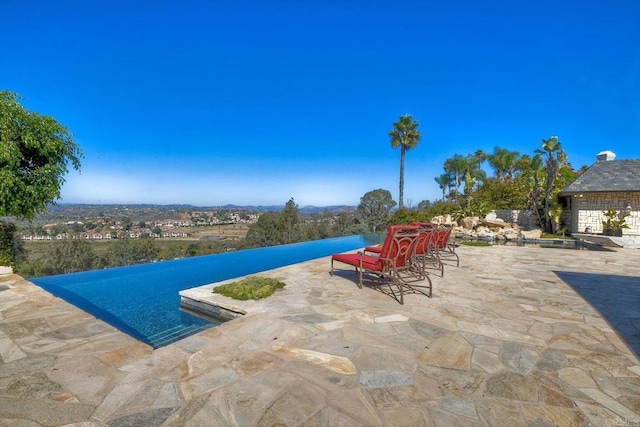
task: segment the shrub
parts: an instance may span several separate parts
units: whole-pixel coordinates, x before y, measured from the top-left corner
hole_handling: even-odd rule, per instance
[[[258,300],[272,295],[276,289],[282,289],[285,285],[284,283],[280,282],[275,279],[256,276],[252,276],[245,279],[217,287],[213,289],[213,293],[217,293],[237,300]]]
[[[433,216],[429,216],[429,212],[425,210],[418,210],[400,209],[395,212],[390,219],[389,222],[392,225],[406,225],[412,222],[426,222],[431,221],[432,217]]]
[[[14,223],[4,221],[0,219],[0,266],[15,266],[18,261],[20,261],[24,254],[23,243],[17,236],[16,231],[16,227]]]

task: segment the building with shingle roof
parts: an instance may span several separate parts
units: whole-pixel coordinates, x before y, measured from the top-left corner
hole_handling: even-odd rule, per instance
[[[616,210],[620,216],[625,213],[629,214],[625,219],[629,228],[623,230],[623,235],[640,235],[640,159],[622,160],[615,160],[615,154],[609,151],[605,151],[598,154],[597,161],[563,190],[559,194],[560,198],[565,198],[570,211],[570,229],[572,233],[579,233],[586,232],[603,233],[604,212],[608,210]]]

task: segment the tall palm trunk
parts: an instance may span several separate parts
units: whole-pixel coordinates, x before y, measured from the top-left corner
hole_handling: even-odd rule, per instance
[[[551,200],[553,193],[554,185],[554,181],[557,175],[558,165],[556,161],[552,157],[551,156],[547,162],[547,178],[545,196],[544,210],[545,214],[545,230],[549,231],[553,231],[552,227],[550,211]]]
[[[403,193],[404,185],[404,175],[405,155],[406,148],[403,144],[401,147],[400,167],[399,190],[399,209],[403,209],[404,204],[403,203],[404,197]]]

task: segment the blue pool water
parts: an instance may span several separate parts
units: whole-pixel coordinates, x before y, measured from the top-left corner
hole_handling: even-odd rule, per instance
[[[380,243],[384,236],[372,234],[336,238],[211,255],[123,267],[35,278],[30,280],[35,284],[132,336],[155,347],[162,346],[217,324],[180,310],[180,298],[178,292],[182,290],[280,267]]]

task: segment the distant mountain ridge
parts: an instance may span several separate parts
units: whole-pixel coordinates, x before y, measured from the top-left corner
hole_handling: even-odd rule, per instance
[[[222,206],[210,206],[206,207],[184,204],[94,204],[58,203],[60,204],[48,206],[47,212],[36,215],[36,220],[43,222],[53,222],[82,221],[94,218],[108,218],[118,220],[128,218],[136,222],[141,221],[168,219],[172,218],[181,219],[187,218],[190,212],[230,211],[255,213],[272,212],[280,212],[284,210],[285,205],[241,205],[229,204]],[[355,206],[342,205],[320,206],[307,205],[298,209],[302,215],[322,214],[325,210],[332,213],[353,210]]]
[[[352,209],[356,206],[342,205],[318,206],[310,205],[302,207],[298,207],[299,211],[304,214],[321,213],[326,210],[330,212],[340,211]],[[217,208],[233,210],[234,209],[238,209],[253,210],[261,212],[280,211],[284,209],[285,205],[245,205],[245,206],[230,204],[228,204]]]
[[[213,210],[217,209],[234,210],[248,210],[260,212],[282,211],[286,205],[245,205],[229,204],[221,206],[200,206],[188,204],[124,204],[117,203],[97,204],[67,203],[61,203],[47,207],[49,211],[57,211],[71,209],[150,209],[173,210],[185,209],[186,210]],[[326,210],[331,212],[355,209],[357,206],[343,205],[333,205],[323,206],[307,205],[303,207],[299,207],[299,211],[305,214],[320,213]]]

